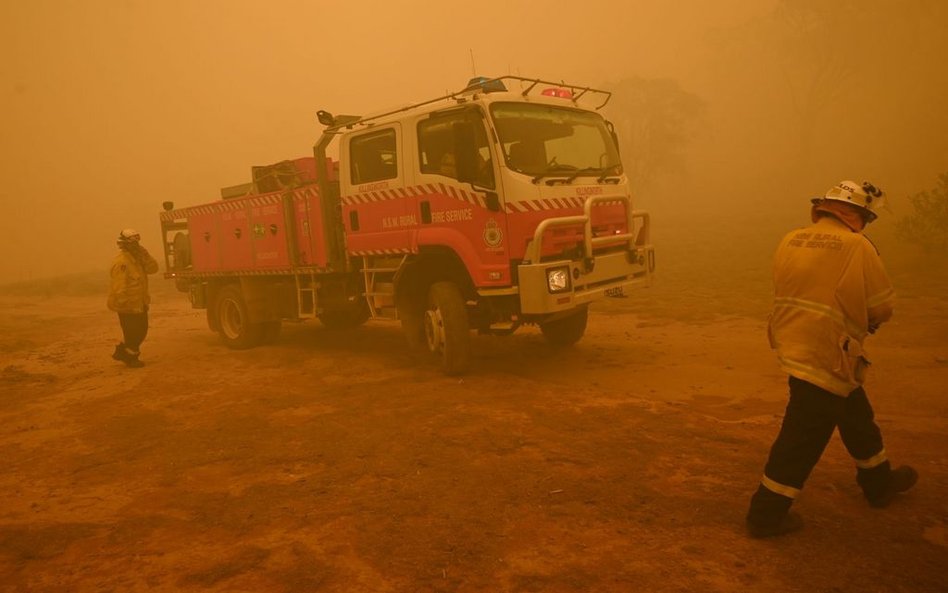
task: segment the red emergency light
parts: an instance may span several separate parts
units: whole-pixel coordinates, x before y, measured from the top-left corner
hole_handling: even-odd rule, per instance
[[[555,87],[545,88],[541,93],[541,95],[569,99],[573,98],[572,92],[568,89]]]

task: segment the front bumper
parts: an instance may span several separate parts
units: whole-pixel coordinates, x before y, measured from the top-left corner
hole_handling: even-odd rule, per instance
[[[650,245],[644,245],[632,250],[626,250],[595,256],[590,260],[570,261],[553,261],[519,266],[519,292],[521,313],[525,315],[558,313],[578,307],[606,297],[608,293],[616,293],[633,286],[646,285],[650,282],[655,263],[654,248]],[[568,289],[558,292],[550,292],[547,276],[551,269],[568,268],[571,282]]]
[[[518,285],[509,289],[479,291],[481,296],[519,295],[520,313],[524,315],[547,315],[565,312],[612,294],[620,293],[626,288],[650,283],[655,267],[654,247],[650,243],[650,217],[646,211],[632,211],[629,198],[603,197],[595,196],[586,201],[583,215],[546,219],[539,224],[525,254],[524,261],[517,267]],[[541,249],[544,234],[552,228],[563,227],[574,227],[583,226],[582,254],[577,258],[542,262]],[[591,222],[591,209],[596,204],[617,201],[624,203],[627,217],[627,233],[594,237]],[[564,287],[562,273],[555,274],[554,270],[568,273],[568,281]],[[552,272],[557,276],[554,282],[549,276]]]

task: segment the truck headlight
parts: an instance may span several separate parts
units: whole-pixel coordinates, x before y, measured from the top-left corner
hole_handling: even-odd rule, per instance
[[[559,293],[569,291],[571,287],[570,280],[570,272],[568,267],[549,268],[546,273],[547,277],[548,289],[550,293]]]

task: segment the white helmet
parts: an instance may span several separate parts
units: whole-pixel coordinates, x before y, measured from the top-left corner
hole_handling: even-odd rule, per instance
[[[130,228],[126,228],[119,233],[118,242],[123,244],[138,243],[140,240],[140,234],[135,230]]]
[[[877,216],[874,210],[884,205],[885,201],[885,194],[881,189],[866,180],[861,185],[853,181],[846,180],[829,189],[822,197],[812,198],[812,203],[817,204],[824,200],[830,200],[839,201],[851,204],[863,210],[868,218],[868,222],[875,220]]]

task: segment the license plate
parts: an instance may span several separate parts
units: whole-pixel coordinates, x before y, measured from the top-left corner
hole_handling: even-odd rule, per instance
[[[624,288],[622,286],[608,289],[604,293],[606,297],[615,298],[623,298],[626,296],[624,292]]]

